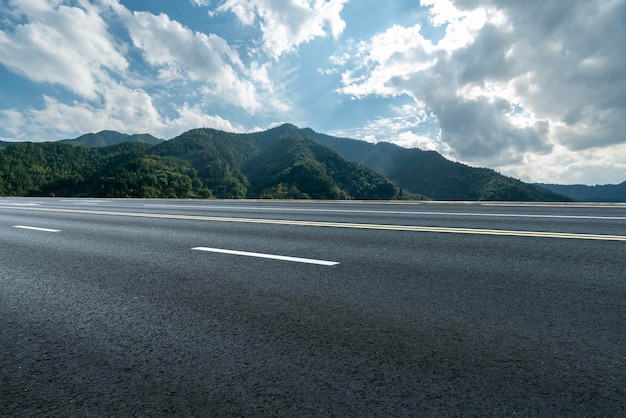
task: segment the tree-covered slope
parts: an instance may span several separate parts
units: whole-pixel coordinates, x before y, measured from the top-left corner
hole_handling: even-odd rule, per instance
[[[438,200],[499,200],[522,201],[563,201],[569,198],[501,174],[491,169],[472,167],[448,160],[437,152],[403,148],[394,144],[381,142],[376,144],[345,138],[338,138],[318,133],[308,129],[301,129],[302,135],[313,139],[337,151],[346,158],[371,168],[385,175],[402,188]]]
[[[436,200],[489,200],[512,201],[557,201],[568,200],[563,197],[551,192],[543,190],[510,177],[504,176],[491,169],[471,167],[457,162],[453,162],[446,159],[438,153],[433,151],[422,151],[418,149],[411,149],[405,151],[401,157],[397,159],[386,174],[404,188],[424,194]]]
[[[196,170],[205,187],[211,190],[212,196],[219,198],[245,198],[247,194],[248,180],[241,171],[241,167],[254,156],[258,154],[259,150],[252,139],[247,135],[236,134],[210,129],[195,129],[184,133],[177,137],[157,145],[150,150],[170,162],[179,161],[184,161]]]
[[[164,141],[148,134],[136,134],[130,135],[108,130],[104,130],[97,133],[90,133],[79,136],[78,138],[61,140],[60,143],[65,143],[75,145],[82,145],[89,148],[98,147],[104,147],[118,144],[126,142],[131,142],[153,144],[157,144]]]
[[[581,185],[536,184],[538,186],[544,188],[553,192],[567,196],[576,201],[597,202],[626,202],[626,181],[616,185],[593,185],[595,186]]]
[[[0,151],[0,194],[19,196],[78,196],[103,197],[211,197],[211,192],[203,186],[190,166],[184,163],[169,164],[157,155],[148,154],[149,144],[133,143],[124,143],[107,147],[91,148],[60,143],[22,143],[9,146]]]
[[[310,139],[284,136],[278,139],[247,164],[244,168],[251,185],[248,195],[252,197],[304,198],[325,199],[392,199],[398,196],[399,189],[384,176],[358,164],[348,161],[336,152]]]
[[[263,197],[267,198],[388,199],[396,197],[399,189],[384,176],[358,164],[348,161],[336,152],[312,140],[290,136],[291,132],[280,129],[257,134],[235,134],[209,129],[195,129],[168,141],[153,145],[142,143],[124,143],[103,147],[88,147],[63,143],[24,143],[14,144],[0,150],[0,195],[84,196],[103,197],[139,197],[232,198]]]
[[[296,198],[353,199],[433,198],[439,200],[513,200],[526,201],[567,200],[563,196],[500,174],[490,169],[476,168],[449,161],[436,152],[407,149],[388,143],[371,144],[366,142],[334,137],[286,124],[266,131],[248,134],[235,134],[212,129],[194,129],[170,140],[152,144],[144,142],[127,142],[97,147],[98,141],[115,142],[132,136],[106,131],[81,137],[84,143],[15,143],[0,149],[0,195],[49,195],[111,197]]]
[[[88,149],[60,143],[17,143],[8,146],[0,151],[0,195],[25,195],[42,193],[43,188],[51,184],[55,184],[60,188],[70,187],[84,181],[85,176],[89,176],[98,168],[94,156]]]

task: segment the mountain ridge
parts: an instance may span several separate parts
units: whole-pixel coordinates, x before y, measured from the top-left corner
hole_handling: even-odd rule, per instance
[[[36,143],[42,143],[47,142],[62,143],[76,145],[81,145],[90,148],[103,147],[117,144],[127,142],[146,143],[155,145],[166,140],[157,138],[152,135],[147,133],[139,134],[126,134],[111,130],[103,130],[96,133],[87,133],[75,138],[57,140],[40,142],[33,142]],[[33,141],[17,141],[13,142],[5,141],[0,141],[0,149],[8,146]]]
[[[349,160],[362,164],[383,174],[395,182],[403,189],[426,196],[435,200],[502,200],[525,201],[560,201],[569,199],[558,194],[501,174],[492,169],[471,167],[461,163],[450,161],[436,151],[426,151],[415,148],[404,148],[388,142],[371,143],[347,138],[339,138],[316,132],[309,128],[299,129],[299,132],[337,151]],[[289,129],[297,128],[289,124]]]
[[[567,196],[576,201],[587,202],[626,202],[626,181],[619,184],[615,184],[593,185],[593,186],[578,184],[569,185],[534,183],[538,186],[559,194]]]
[[[150,143],[154,145],[164,141],[151,135],[146,133],[142,134],[126,134],[110,130],[103,130],[96,133],[87,133],[73,139],[65,139],[54,142],[66,143],[76,145],[82,145],[88,147],[88,148],[110,146],[125,142]]]
[[[318,133],[309,128],[299,128],[291,124],[283,124],[268,130],[252,133],[234,133],[208,128],[193,129],[167,141],[148,136],[135,136],[109,131],[83,135],[72,140],[23,145],[13,144],[0,150],[0,193],[19,194],[54,194],[108,197],[188,197],[247,198],[252,197],[283,198],[367,199],[431,198],[437,200],[492,200],[561,201],[567,198],[550,191],[500,174],[490,169],[471,167],[448,160],[439,153],[405,148],[389,143],[371,144],[367,142]],[[11,171],[13,167],[21,167],[20,175],[29,180],[20,182]],[[63,160],[65,155],[73,155],[81,165]],[[78,153],[63,147],[77,147]]]

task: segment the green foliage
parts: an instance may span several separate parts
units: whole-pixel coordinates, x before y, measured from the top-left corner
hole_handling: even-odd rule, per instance
[[[266,199],[310,199],[310,197],[307,193],[301,192],[295,185],[289,186],[282,183],[278,183],[278,184],[268,189],[263,190],[259,198]]]
[[[102,148],[89,148],[58,143],[45,143],[39,144],[23,143],[10,146],[0,152],[0,193],[10,195],[53,196],[141,197],[211,197],[211,191],[205,187],[194,169],[184,164],[168,164],[159,156],[145,154],[150,145],[128,143]]]
[[[220,198],[339,199],[423,199],[427,197],[440,200],[564,200],[564,197],[501,175],[492,170],[471,167],[449,161],[436,152],[402,148],[388,143],[373,144],[328,136],[287,124],[262,132],[250,134],[234,134],[211,129],[194,129],[168,141],[161,142],[152,137],[132,136],[109,131],[86,135],[66,143],[16,143],[0,148],[0,195],[129,197],[152,198]],[[126,138],[134,142],[120,142]]]
[[[349,162],[335,152],[309,139],[284,136],[278,140],[245,166],[244,170],[253,186],[249,190],[248,197],[274,197],[284,195],[290,198],[336,199],[393,199],[399,191],[397,187],[383,176],[357,164]]]
[[[413,193],[438,200],[506,200],[529,201],[557,201],[570,200],[564,196],[546,191],[512,178],[504,176],[490,169],[472,167],[448,160],[435,151],[423,151],[419,149],[406,149],[390,143],[369,144],[363,141],[334,137],[317,133],[306,128],[300,131],[307,136],[337,151],[349,160],[358,162],[385,175],[403,189],[405,195]]]
[[[575,185],[538,184],[536,187],[540,187],[542,190],[546,190],[552,193],[565,195],[577,201],[596,202],[626,202],[626,181],[619,184],[596,185],[592,186],[579,184]]]
[[[0,151],[0,184],[3,184],[2,193],[8,195],[40,195],[47,184],[54,182],[61,184],[69,184],[81,178],[84,173],[89,173],[93,166],[93,160],[88,150],[84,148],[55,143],[36,144],[30,143],[20,143],[11,145]]]
[[[81,145],[89,148],[98,147],[103,147],[129,142],[153,144],[157,144],[163,141],[148,134],[136,134],[132,135],[124,134],[118,132],[105,130],[97,133],[88,133],[74,139],[67,139],[58,142],[76,145]]]

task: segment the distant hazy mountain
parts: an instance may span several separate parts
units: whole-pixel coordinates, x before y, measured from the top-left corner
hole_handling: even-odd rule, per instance
[[[52,142],[71,144],[74,145],[82,145],[89,148],[110,146],[125,142],[141,143],[145,143],[154,145],[164,141],[149,134],[126,134],[108,130],[104,130],[97,133],[88,133],[72,139],[66,139]],[[13,145],[28,141],[14,142],[0,141],[0,148],[4,148],[10,145]]]
[[[97,147],[102,147],[119,144],[125,142],[133,142],[140,143],[157,144],[164,141],[149,134],[134,134],[130,135],[108,130],[104,130],[97,133],[88,133],[73,139],[68,139],[57,141],[61,143],[67,143],[75,145],[82,145],[90,148]]]
[[[250,134],[237,134],[211,129],[194,129],[167,141],[161,141],[149,135],[128,135],[110,131],[84,135],[73,140],[44,143],[19,143],[0,148],[0,195],[46,195],[114,197],[259,198],[369,199],[422,199],[426,197],[438,200],[491,200],[550,201],[567,199],[548,190],[501,175],[491,169],[475,168],[449,161],[436,152],[402,148],[388,143],[372,144],[356,140],[337,138],[286,124],[269,130]]]
[[[594,185],[596,186],[580,185],[536,184],[539,186],[556,193],[564,195],[576,201],[597,202],[626,202],[626,181],[616,185]]]

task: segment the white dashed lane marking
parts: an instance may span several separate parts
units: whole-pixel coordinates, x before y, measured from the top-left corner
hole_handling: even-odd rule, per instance
[[[248,252],[233,250],[215,248],[205,247],[196,247],[191,249],[193,250],[233,255],[252,257],[270,259],[284,261],[312,264],[327,266],[333,266],[339,264],[339,262],[304,258],[293,257],[278,255],[260,253]]]
[[[30,230],[38,231],[43,232],[48,232],[52,233],[61,232],[59,231],[61,230],[36,227],[19,225],[15,225],[14,228]]]

